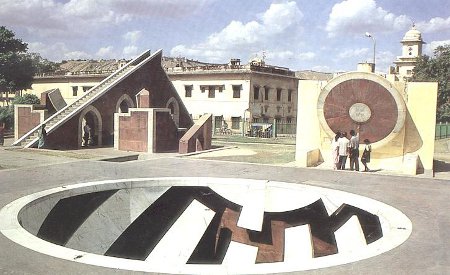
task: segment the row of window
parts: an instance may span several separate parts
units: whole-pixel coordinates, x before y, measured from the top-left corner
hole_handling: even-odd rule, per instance
[[[208,98],[215,98],[217,90],[220,94],[224,91],[225,87],[225,85],[200,85],[200,89],[201,93],[206,93],[204,92],[208,91]],[[241,96],[242,85],[232,85],[233,93],[233,98],[240,98]],[[193,85],[185,85],[185,97],[192,97],[193,87]]]
[[[254,94],[254,100],[259,100],[260,94],[260,87],[258,86],[254,86],[253,92],[254,91],[253,96]],[[277,101],[281,101],[282,99],[282,88],[277,88],[276,91],[276,99]],[[270,88],[265,88],[264,91],[264,100],[269,100]],[[292,100],[293,91],[292,90],[288,90],[287,99],[288,102],[291,102]]]
[[[265,107],[261,106],[261,113],[268,113],[269,107],[268,105],[263,106]],[[277,113],[281,113],[279,112],[283,109],[282,108],[281,106],[276,106],[277,112]],[[291,105],[290,107],[289,105],[287,108],[288,113],[291,113],[292,109]]]
[[[224,91],[226,85],[200,85],[200,90],[202,94],[208,91],[208,98],[215,98],[217,90],[220,93]],[[240,98],[241,96],[242,85],[232,85],[233,93],[233,98]],[[185,97],[192,97],[193,89],[193,85],[185,85]],[[260,86],[254,86],[254,100],[259,100],[260,96]],[[283,88],[276,88],[276,101],[282,101],[282,94]],[[269,100],[270,89],[265,87],[264,92],[264,100]],[[287,101],[291,103],[292,99],[293,91],[288,89],[287,97]]]

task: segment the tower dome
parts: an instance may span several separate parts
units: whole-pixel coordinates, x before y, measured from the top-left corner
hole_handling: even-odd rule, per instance
[[[422,42],[422,36],[420,31],[415,28],[415,25],[413,25],[409,31],[407,31],[403,38],[402,42],[407,41],[418,41]]]

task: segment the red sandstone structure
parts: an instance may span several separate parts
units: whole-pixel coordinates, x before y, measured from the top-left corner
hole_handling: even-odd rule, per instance
[[[57,90],[52,90],[42,95],[41,101],[42,105],[16,105],[15,120],[15,145],[30,147],[36,146],[38,139],[38,130],[42,124],[46,124],[47,137],[46,148],[56,149],[79,148],[87,145],[110,146],[114,145],[115,149],[142,152],[162,152],[178,150],[180,137],[194,124],[184,105],[161,65],[162,51],[160,50],[153,54],[147,51],[125,65],[109,76],[96,86],[88,90],[81,98],[69,105],[65,104]],[[201,149],[210,149],[211,131],[209,131],[209,146],[202,146]],[[197,140],[199,135],[192,135],[190,139]],[[212,122],[209,120],[204,123]]]

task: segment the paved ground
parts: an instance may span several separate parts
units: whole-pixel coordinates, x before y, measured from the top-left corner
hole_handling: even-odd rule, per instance
[[[405,177],[385,175],[381,173],[354,173],[347,171],[338,171],[285,167],[282,163],[274,164],[246,163],[219,161],[211,159],[200,159],[193,157],[177,157],[173,154],[147,156],[135,161],[119,162],[100,161],[101,158],[121,157],[130,155],[108,149],[91,149],[61,152],[28,150],[7,150],[0,148],[0,194],[0,208],[14,200],[28,194],[58,186],[90,181],[136,177],[196,176],[233,177],[275,180],[296,183],[302,183],[341,190],[369,197],[391,205],[406,214],[412,220],[413,230],[411,237],[398,248],[373,258],[336,267],[307,272],[307,274],[444,274],[450,273],[450,189],[450,180],[435,178]],[[75,263],[40,254],[19,246],[0,235],[0,274],[132,274],[127,271],[114,270]],[[443,179],[449,172],[446,152],[440,152]],[[240,146],[233,143],[234,149]]]

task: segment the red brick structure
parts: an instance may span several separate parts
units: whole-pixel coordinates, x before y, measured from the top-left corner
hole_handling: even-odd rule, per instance
[[[44,121],[47,126],[47,134],[46,147],[51,148],[81,148],[83,141],[83,128],[87,123],[91,129],[89,136],[93,144],[110,146],[114,145],[114,113],[127,113],[129,109],[141,105],[152,108],[168,108],[172,114],[160,115],[161,116],[172,117],[177,128],[191,128],[193,121],[161,65],[162,51],[158,51],[152,55],[147,51],[114,73],[73,103],[57,111]],[[122,140],[123,146],[135,150],[143,150],[146,144],[142,142],[145,130],[138,129],[142,121],[136,118],[136,120],[130,121],[122,131],[125,136],[132,137],[137,140]],[[28,147],[36,145],[38,125],[31,133],[17,140],[14,144]],[[174,139],[178,141],[177,132],[171,129],[158,129],[162,132],[169,131],[171,136],[167,139]],[[136,102],[139,94],[140,103]],[[156,123],[157,127],[163,125]],[[133,135],[131,131],[137,131]]]
[[[212,121],[212,113],[207,115],[203,115],[186,133],[180,140],[179,145],[179,153],[189,153],[193,152],[206,150],[211,149],[211,145]]]
[[[44,108],[44,106],[34,105],[17,104],[14,105],[15,109],[15,123],[14,130],[16,131],[14,132],[16,141],[19,137],[24,135],[43,122],[47,116],[47,112]]]
[[[115,128],[118,129],[115,134],[115,138],[114,147],[119,150],[140,152],[153,153],[176,151],[178,147],[178,129],[173,120],[169,109],[137,108],[139,109],[130,109],[128,113],[117,113],[115,119]]]

